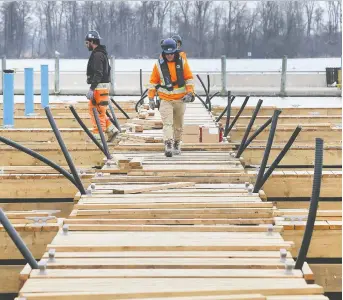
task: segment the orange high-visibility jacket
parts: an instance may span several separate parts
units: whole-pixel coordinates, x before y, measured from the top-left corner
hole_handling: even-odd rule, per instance
[[[185,83],[185,86],[181,87],[175,85],[173,90],[169,91],[162,87],[158,88],[158,95],[161,99],[169,101],[182,99],[186,94],[191,92],[194,93],[194,84],[193,75],[188,64],[187,59],[183,58],[183,55],[180,55],[182,59],[183,67],[183,71]],[[154,66],[150,79],[148,94],[148,98],[154,98],[156,91],[156,85],[164,85],[164,80],[162,72],[160,66],[159,61],[157,61]],[[171,79],[173,82],[177,81],[175,62],[169,62],[168,60],[167,64]]]

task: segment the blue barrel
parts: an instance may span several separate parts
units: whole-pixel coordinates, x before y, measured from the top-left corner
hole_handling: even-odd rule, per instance
[[[47,107],[49,104],[49,78],[48,69],[48,65],[41,65],[41,104],[43,108]]]
[[[3,83],[3,126],[6,127],[13,127],[14,125],[14,70],[3,70],[4,74]]]
[[[25,114],[26,116],[30,114],[34,113],[34,75],[33,68],[26,68],[24,69],[25,79]]]

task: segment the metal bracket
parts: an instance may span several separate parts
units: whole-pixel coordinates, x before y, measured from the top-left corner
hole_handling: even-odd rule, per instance
[[[280,249],[280,261],[285,263],[286,262],[287,254],[287,250],[285,249]]]
[[[285,273],[290,275],[294,273],[293,272],[295,265],[295,263],[292,259],[291,261],[287,261],[285,264],[285,271],[286,271]]]
[[[53,262],[55,261],[55,257],[56,251],[55,249],[49,249],[48,253],[49,257],[49,261],[48,259],[49,262]]]
[[[64,224],[62,228],[62,234],[64,235],[68,235],[69,231],[69,225],[68,224]]]
[[[47,266],[47,261],[44,259],[43,259],[38,262],[38,266],[40,271],[39,274],[41,275],[45,275],[48,273],[46,272]]]
[[[272,224],[268,224],[267,234],[268,236],[272,236],[273,234],[274,226]]]
[[[40,217],[36,216],[38,217],[26,217],[26,219],[34,221],[33,226],[43,226],[47,224],[46,222],[49,220],[54,219],[56,219],[56,217],[52,216]]]

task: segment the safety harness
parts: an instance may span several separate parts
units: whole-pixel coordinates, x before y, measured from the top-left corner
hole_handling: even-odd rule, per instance
[[[160,58],[159,61],[160,68],[163,76],[164,81],[164,85],[160,84],[156,85],[156,89],[163,88],[169,91],[173,91],[174,87],[174,86],[178,85],[179,88],[184,87],[185,83],[183,71],[183,61],[182,59],[178,54],[175,59],[175,66],[176,70],[177,80],[173,82],[171,79],[170,73],[168,67],[167,61],[164,56]]]

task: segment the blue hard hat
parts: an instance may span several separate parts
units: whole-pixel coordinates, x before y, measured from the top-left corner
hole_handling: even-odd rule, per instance
[[[177,46],[175,40],[171,38],[167,38],[161,43],[161,47],[164,53],[169,54],[175,53],[177,50]]]

